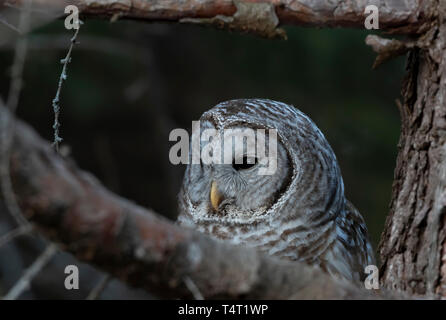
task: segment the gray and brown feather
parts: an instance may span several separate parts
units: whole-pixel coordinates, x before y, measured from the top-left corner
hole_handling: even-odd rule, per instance
[[[321,131],[317,127],[307,116],[292,106],[279,102],[263,99],[244,99],[223,102],[203,114],[200,120],[201,129],[213,128],[219,131],[230,128],[277,129],[277,169],[272,176],[264,176],[256,174],[258,169],[255,165],[245,169],[234,168],[231,164],[189,164],[186,169],[182,189],[179,196],[179,223],[196,229],[211,236],[237,244],[252,246],[277,257],[316,265],[331,274],[340,276],[358,282],[363,276],[364,268],[368,265],[374,264],[373,252],[367,236],[367,230],[362,216],[345,197],[342,176],[334,153]],[[212,188],[218,188],[218,192],[224,200],[219,202],[219,206],[214,211],[210,198]]]

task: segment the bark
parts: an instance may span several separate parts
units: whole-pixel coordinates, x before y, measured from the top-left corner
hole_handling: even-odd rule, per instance
[[[18,120],[15,126],[15,135],[11,155],[11,174],[20,206],[25,216],[39,228],[42,233],[81,260],[95,265],[132,285],[143,288],[162,297],[175,298],[193,298],[185,282],[192,281],[204,298],[257,299],[287,299],[291,298],[312,299],[370,299],[382,297],[397,297],[389,293],[362,289],[351,283],[331,277],[319,269],[302,264],[279,260],[260,253],[253,249],[234,246],[213,240],[192,230],[183,229],[150,210],[138,206],[108,191],[91,175],[78,169],[70,159],[65,159],[54,152],[50,144],[42,139],[29,127]],[[0,107],[0,118],[11,116],[4,107]]]
[[[284,31],[277,27],[281,25],[293,25],[311,27],[345,27],[364,28],[365,17],[364,12],[366,5],[375,4],[379,10],[379,17],[380,29],[395,33],[410,34],[418,34],[429,28],[432,16],[431,7],[427,5],[429,1],[408,0],[404,1],[396,0],[357,1],[335,0],[331,1],[321,0],[189,0],[181,1],[169,0],[34,0],[34,5],[63,15],[63,9],[68,3],[78,6],[83,16],[108,18],[113,20],[120,19],[135,19],[149,21],[164,21],[210,25],[227,29],[253,33],[268,37],[285,37]],[[10,6],[20,6],[24,0],[3,0]]]
[[[381,241],[380,252],[382,263],[382,282],[388,288],[402,290],[412,294],[435,294],[446,297],[446,217],[445,213],[446,205],[446,57],[446,5],[444,1],[429,1],[438,14],[438,20],[422,41],[418,41],[417,48],[410,53],[408,63],[408,72],[402,88],[403,101],[399,104],[402,125],[390,212]]]

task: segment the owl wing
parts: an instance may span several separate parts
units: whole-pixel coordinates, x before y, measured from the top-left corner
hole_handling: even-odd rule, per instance
[[[337,241],[340,253],[349,265],[350,265],[352,273],[357,273],[352,278],[355,280],[363,280],[365,275],[364,270],[367,265],[374,265],[375,261],[374,254],[369,239],[366,225],[363,218],[357,209],[350,201],[346,200],[346,204],[342,214],[339,215],[336,220],[337,228]]]

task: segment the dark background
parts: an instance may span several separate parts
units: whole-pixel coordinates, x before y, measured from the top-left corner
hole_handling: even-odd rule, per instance
[[[237,98],[268,98],[293,104],[312,118],[323,132],[335,151],[343,173],[346,195],[365,217],[375,250],[388,212],[399,131],[399,116],[395,101],[399,96],[400,83],[404,73],[404,58],[395,59],[376,70],[371,70],[375,54],[364,43],[368,30],[286,28],[289,41],[271,40],[190,25],[148,24],[121,21],[114,23],[102,21],[87,21],[81,28],[68,70],[68,79],[63,85],[61,97],[61,134],[64,147],[68,148],[80,167],[95,174],[105,185],[117,193],[172,219],[176,217],[176,197],[179,190],[184,167],[170,165],[168,152],[173,143],[168,141],[168,134],[174,128],[191,129],[191,120],[198,120],[201,113],[222,101]],[[51,141],[53,116],[51,102],[55,95],[62,66],[59,62],[66,55],[73,32],[64,28],[63,21],[59,20],[32,33],[24,75],[24,85],[17,113],[47,139]],[[0,94],[6,98],[12,54],[11,47],[0,47]]]

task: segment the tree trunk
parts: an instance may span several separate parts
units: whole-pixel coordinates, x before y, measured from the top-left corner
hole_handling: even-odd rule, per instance
[[[446,297],[446,214],[446,134],[446,23],[446,3],[442,1],[432,1],[432,6],[437,6],[438,18],[423,45],[411,52],[408,59],[408,73],[403,84],[402,92],[403,102],[399,104],[401,116],[401,134],[399,144],[399,152],[396,165],[390,210],[380,244],[380,255],[382,260],[381,279],[384,287],[405,291],[411,294],[436,295]]]

